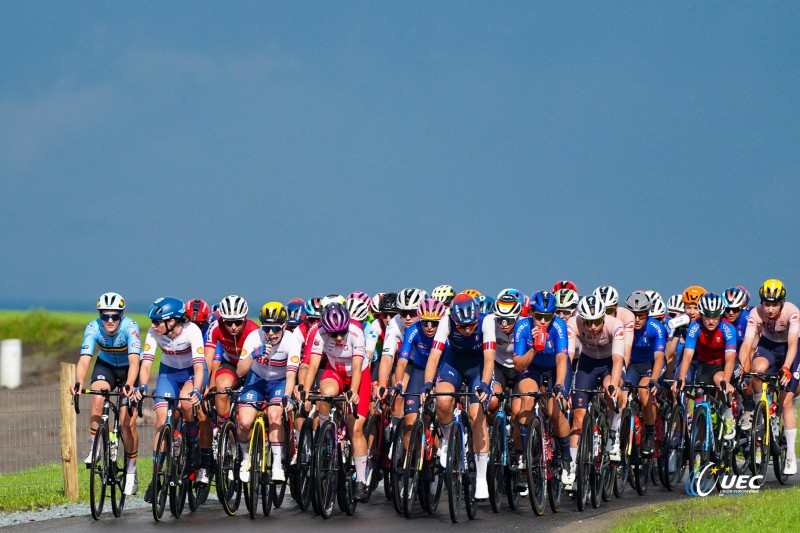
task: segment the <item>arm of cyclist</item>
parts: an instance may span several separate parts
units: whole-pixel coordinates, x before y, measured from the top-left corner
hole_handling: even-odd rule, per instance
[[[354,353],[352,360],[352,375],[349,393],[350,401],[354,404],[358,404],[360,399],[358,392],[361,382],[363,374],[362,371],[362,366],[364,358],[362,355],[355,355]]]

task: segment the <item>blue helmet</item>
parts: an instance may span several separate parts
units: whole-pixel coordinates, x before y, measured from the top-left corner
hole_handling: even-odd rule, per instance
[[[477,300],[481,314],[488,314],[493,313],[494,309],[495,299],[490,296],[485,295],[481,295],[475,298]]]
[[[554,313],[556,309],[556,299],[553,293],[546,291],[537,291],[530,297],[530,307],[533,312],[542,313]]]
[[[450,308],[450,316],[457,325],[470,325],[478,322],[479,307],[477,301],[472,297],[465,294],[459,294],[452,300]]]
[[[287,303],[286,307],[288,315],[287,324],[291,326],[297,326],[301,324],[306,317],[305,302],[299,298],[295,298]]]
[[[152,320],[182,319],[185,314],[184,302],[178,298],[170,297],[163,297],[156,300],[151,306],[148,312],[148,317]]]

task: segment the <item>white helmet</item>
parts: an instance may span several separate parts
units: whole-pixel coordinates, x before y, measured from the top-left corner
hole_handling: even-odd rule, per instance
[[[653,303],[650,311],[648,316],[655,317],[661,317],[667,314],[667,308],[662,298],[657,298]]]
[[[606,307],[613,307],[618,305],[619,299],[619,295],[617,290],[612,286],[600,286],[593,291],[593,295],[598,297],[602,301]]]
[[[674,294],[667,300],[667,308],[669,312],[684,313],[685,309],[684,303],[681,294]]]
[[[123,298],[120,294],[113,292],[107,292],[100,296],[97,303],[97,307],[99,311],[110,310],[117,311],[121,311],[125,309],[125,302]]]
[[[399,292],[397,296],[397,305],[400,310],[416,311],[422,301],[428,297],[427,293],[423,290],[414,288],[406,288]]]
[[[380,301],[385,293],[379,292],[372,297],[370,305],[370,309],[373,314],[378,314],[379,310]]]
[[[654,290],[645,290],[644,292],[646,293],[652,304],[653,303],[654,303],[656,299],[663,300],[663,298],[660,293]]]
[[[246,318],[248,311],[248,305],[244,298],[236,295],[229,295],[220,302],[219,307],[220,317],[224,320],[234,320]]]
[[[321,303],[322,310],[328,305],[335,302],[344,305],[345,303],[345,299],[342,295],[336,294],[329,294],[322,298]]]
[[[606,306],[600,298],[594,295],[589,296],[585,296],[580,299],[577,309],[578,315],[585,320],[595,320],[605,316]]]
[[[364,300],[357,298],[351,298],[346,301],[346,306],[350,314],[351,318],[359,322],[363,322],[369,316],[369,306]]]

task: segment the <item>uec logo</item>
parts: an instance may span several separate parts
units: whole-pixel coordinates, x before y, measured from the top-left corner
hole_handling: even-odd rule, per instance
[[[724,465],[718,466],[714,463],[710,463],[689,473],[686,483],[686,491],[689,495],[702,497],[709,496],[717,487],[722,494],[741,494],[758,491],[765,481],[764,476],[758,475],[752,476],[748,474],[739,475],[731,472],[731,468]]]

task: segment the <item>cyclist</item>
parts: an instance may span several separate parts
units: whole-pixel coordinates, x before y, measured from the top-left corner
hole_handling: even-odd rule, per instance
[[[366,327],[370,324],[367,320],[369,316],[369,303],[359,298],[348,298],[345,303],[346,307],[347,307],[352,319],[360,323],[362,330],[366,330]]]
[[[667,376],[670,380],[676,374],[674,369],[680,369],[687,331],[690,323],[698,319],[697,304],[701,296],[707,292],[702,286],[690,286],[680,295],[676,295],[670,298],[670,305],[668,305],[668,313],[670,318],[667,322],[668,341],[665,354],[667,362]]]
[[[469,418],[472,424],[476,457],[477,475],[475,499],[488,499],[488,486],[486,478],[488,463],[489,440],[486,419],[478,403],[487,402],[493,389],[491,385],[494,367],[496,344],[495,320],[493,315],[480,315],[476,300],[468,294],[460,293],[452,301],[448,320],[440,322],[435,335],[432,348],[426,366],[423,393],[427,394],[431,389],[438,369],[437,392],[456,392],[466,380],[470,391],[475,393],[469,397]],[[442,436],[439,452],[442,465],[446,465],[447,443],[453,424],[454,402],[452,397],[438,397],[436,404],[437,418],[440,424]],[[445,357],[440,368],[440,359],[444,351]]]
[[[581,352],[574,380],[574,389],[594,389],[598,378],[602,377],[607,401],[610,407],[619,394],[619,384],[624,364],[625,334],[623,325],[621,320],[606,313],[605,305],[601,299],[594,295],[581,297],[577,309],[577,315],[570,317],[567,322],[568,348],[570,358],[574,357],[576,346],[580,344]],[[569,472],[561,475],[565,486],[571,486],[575,478],[577,449],[583,422],[588,404],[588,394],[580,392],[572,392],[573,417],[570,444],[570,454],[571,460]],[[613,420],[608,444],[610,457],[619,457],[618,420],[616,427]],[[615,419],[620,420],[617,413]]]
[[[602,300],[606,308],[606,313],[621,320],[624,326],[625,338],[625,364],[627,365],[630,359],[630,354],[633,342],[634,320],[633,313],[629,310],[625,308],[618,308],[619,298],[618,291],[612,286],[601,286],[596,288],[593,294]]]
[[[322,395],[337,395],[343,391],[355,405],[358,417],[347,421],[351,436],[356,473],[356,485],[355,496],[357,500],[364,501],[367,493],[366,483],[367,445],[363,430],[370,404],[370,385],[369,376],[369,362],[365,356],[364,332],[352,321],[345,306],[335,302],[323,308],[318,330],[313,338],[308,372],[305,378],[303,394],[312,388],[313,380],[324,356],[328,360],[320,382],[320,391]],[[319,403],[319,421],[326,421],[329,416],[329,404]]]
[[[205,340],[210,325],[211,310],[207,303],[201,299],[193,299],[186,302],[185,309],[185,313],[189,320],[200,328]]]
[[[486,295],[481,295],[476,298],[479,306],[479,312],[483,314],[490,314],[494,312],[494,307],[495,299],[490,296]]]
[[[568,280],[562,280],[555,282],[552,291],[553,294],[563,290],[570,290],[577,294],[578,292],[577,286],[572,282]]]
[[[520,317],[523,303],[515,296],[501,293],[493,305],[493,312],[496,322],[496,340],[495,363],[493,385],[495,393],[502,393],[505,387],[510,387],[515,390],[518,378],[519,372],[515,367],[514,347],[515,343],[514,338],[515,325]],[[492,397],[489,404],[489,412],[493,417],[499,407],[499,401],[497,397]],[[517,411],[520,403],[518,399],[513,399],[512,404],[512,414]]]
[[[310,357],[311,341],[318,328],[318,323],[322,310],[321,299],[317,297],[313,297],[306,300],[305,307],[306,316],[304,338],[302,343],[303,355],[298,372],[298,383],[304,383],[305,378],[305,374],[308,368],[308,361]],[[299,415],[296,419],[296,426],[298,432],[303,419]],[[315,383],[318,383],[318,376]],[[300,418],[300,422],[298,424],[298,418]]]
[[[549,384],[550,390],[556,393],[559,399],[568,394],[571,383],[571,369],[569,361],[567,323],[561,318],[555,316],[556,304],[556,296],[546,291],[537,291],[530,298],[531,317],[520,320],[516,324],[514,332],[514,365],[519,372],[518,385],[520,393],[538,392],[545,379]],[[559,440],[562,466],[562,479],[570,470],[569,420],[563,415],[553,399],[547,401],[547,411],[554,433]],[[527,447],[529,419],[533,416],[534,400],[530,397],[523,397],[517,413],[513,413],[518,426],[523,450]],[[520,458],[525,456],[520,453]]]
[[[445,306],[449,306],[456,294],[452,286],[444,284],[445,285],[440,285],[433,289],[431,296],[432,298],[442,302]]]
[[[202,392],[208,380],[208,371],[204,354],[204,345],[201,330],[186,317],[184,304],[180,299],[172,297],[158,298],[151,306],[147,314],[152,324],[147,333],[141,360],[139,379],[140,384],[136,397],[137,401],[146,393],[157,346],[161,348],[162,356],[159,368],[155,396],[192,398],[190,402],[180,401],[178,407],[182,412],[186,423],[189,446],[190,464],[195,462],[199,431],[198,422],[192,418],[192,406],[199,404],[202,398]],[[156,427],[153,446],[153,458],[156,459],[156,441],[160,428],[165,424],[167,409],[167,400],[157,399],[154,405],[156,413]],[[152,501],[152,480],[145,494],[145,501]]]
[[[307,315],[305,309],[305,303],[303,299],[299,298],[295,298],[286,303],[285,307],[287,312],[286,330],[295,335],[302,346],[305,340],[305,335],[308,329],[308,325],[306,321]]]
[[[705,293],[700,297],[697,308],[701,318],[692,322],[689,326],[678,379],[682,386],[685,380],[716,384],[725,394],[732,394],[734,390],[732,379],[740,374],[741,370],[736,355],[736,329],[729,323],[721,320],[724,309],[724,300],[720,295],[713,293]],[[726,407],[724,415],[725,425],[724,440],[732,440],[735,435],[735,423],[731,407]],[[673,384],[673,392],[678,390],[678,382]],[[722,390],[721,383],[724,379],[727,388]]]
[[[752,367],[755,372],[781,373],[781,385],[788,386],[787,392],[781,393],[787,449],[786,464],[784,470],[784,474],[795,474],[797,470],[795,448],[797,420],[793,404],[794,399],[797,395],[800,358],[797,357],[798,337],[800,330],[800,313],[797,306],[786,300],[786,291],[782,281],[775,279],[769,279],[758,289],[761,303],[750,312],[744,339],[740,352],[740,358],[747,357],[755,344],[755,352],[752,358]],[[756,394],[760,394],[762,383],[754,378],[751,383]],[[756,345],[755,336],[759,337]]]
[[[375,319],[368,327],[365,332],[365,342],[366,356],[371,366],[371,379],[374,391],[374,396],[377,395],[380,367],[379,358],[382,351],[385,336],[388,324],[399,311],[397,307],[397,293],[389,292],[388,293],[378,294],[372,300],[371,306]]]
[[[554,295],[556,306],[555,315],[565,321],[574,314],[579,302],[579,298],[578,294],[575,290],[567,288],[557,290],[553,293]]]
[[[630,359],[626,367],[625,380],[635,386],[649,387],[645,389],[639,389],[638,395],[640,399],[645,427],[645,438],[642,450],[642,455],[651,455],[654,451],[656,412],[656,408],[651,395],[651,391],[655,392],[657,381],[665,367],[665,352],[667,339],[665,326],[659,321],[649,316],[652,303],[645,291],[634,291],[626,299],[626,307],[634,314],[634,339]],[[627,398],[627,392],[622,391],[620,401],[621,405],[625,405]]]
[[[106,389],[110,391],[128,385],[129,402],[138,385],[138,376],[142,349],[138,324],[133,319],[124,316],[126,305],[122,296],[113,292],[101,294],[97,303],[99,317],[88,324],[85,328],[79,359],[76,368],[76,380],[78,384],[72,392],[76,396],[80,395],[96,346],[98,347],[98,354],[91,377],[91,389],[96,390]],[[136,412],[129,416],[126,408],[119,413],[126,456],[126,478],[123,492],[128,495],[136,494],[138,487],[136,461],[138,454],[138,431],[135,423],[137,416]],[[89,467],[92,461],[92,449],[97,428],[100,424],[102,408],[104,400],[102,396],[93,396],[90,412],[90,442],[89,453],[83,462]]]
[[[244,342],[242,355],[236,369],[237,377],[241,379],[246,377],[240,397],[239,411],[238,438],[242,453],[242,463],[240,468],[239,477],[242,482],[249,482],[250,465],[249,452],[249,443],[252,431],[252,426],[257,414],[257,408],[252,403],[285,401],[287,409],[292,409],[291,394],[296,386],[296,377],[301,355],[301,344],[294,335],[285,333],[288,314],[286,309],[280,302],[268,302],[262,306],[258,317],[262,325],[260,329],[250,333]],[[285,481],[282,459],[283,455],[284,430],[282,417],[283,409],[281,405],[270,405],[267,409],[269,439],[274,459],[272,465],[272,480],[280,482]]]

